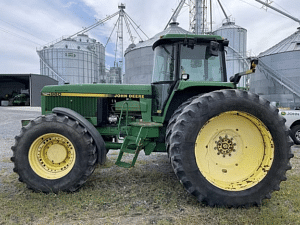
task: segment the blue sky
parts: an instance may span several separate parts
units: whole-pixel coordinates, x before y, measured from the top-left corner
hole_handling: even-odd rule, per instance
[[[175,8],[177,7],[179,0],[109,0],[28,0],[24,1],[16,0],[0,0],[0,74],[11,73],[39,73],[39,58],[36,52],[37,48],[66,35],[71,35],[105,17],[118,11],[118,6],[121,2],[126,4],[125,10],[149,37],[153,36],[164,29]],[[297,30],[300,25],[296,22],[277,13],[271,10],[266,11],[261,8],[261,5],[254,0],[221,0],[228,15],[231,15],[235,20],[236,24],[245,28],[248,30],[248,50],[252,55],[256,55],[274,45]],[[92,37],[105,44],[117,18],[116,17],[110,21],[88,33]],[[274,0],[272,5],[288,12],[294,16],[299,18],[300,0]],[[213,0],[215,7],[213,21],[213,25],[214,29],[220,27],[224,18],[219,7],[216,7],[217,1]],[[178,18],[181,27],[188,30],[189,19],[188,8],[186,5]],[[111,43],[106,50],[106,62],[107,66],[113,66],[114,56],[114,43]],[[129,38],[125,30],[124,47],[124,51],[130,43]],[[134,40],[137,42],[138,38]]]

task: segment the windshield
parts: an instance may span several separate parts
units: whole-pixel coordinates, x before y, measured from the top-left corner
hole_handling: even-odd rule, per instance
[[[161,45],[156,47],[155,49],[154,66],[152,80],[153,83],[157,82],[161,82],[176,81],[176,73],[177,69],[179,78],[184,74],[189,74],[189,81],[214,81],[219,82],[223,81],[223,77],[224,69],[222,66],[222,53],[220,50],[218,56],[211,56],[209,48],[210,50],[209,44],[195,45],[194,44],[193,48],[186,46],[174,44],[172,45]],[[180,48],[180,67],[176,69],[176,51],[178,45]]]
[[[175,46],[173,45],[162,45],[155,48],[154,67],[152,79],[152,82],[167,81],[173,81],[175,77]]]
[[[186,46],[181,46],[180,74],[189,74],[189,81],[222,81],[222,71],[220,56],[220,51],[218,56],[213,56],[209,55],[209,50],[208,52],[209,46],[207,45],[195,45],[193,49],[189,48]]]

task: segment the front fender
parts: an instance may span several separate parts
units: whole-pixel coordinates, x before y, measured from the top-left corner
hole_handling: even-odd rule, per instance
[[[68,108],[58,107],[52,109],[52,112],[59,115],[64,115],[69,117],[76,121],[85,128],[92,137],[96,145],[97,151],[97,162],[101,164],[101,165],[105,163],[106,159],[106,152],[105,143],[101,135],[97,130],[88,120],[78,113]]]

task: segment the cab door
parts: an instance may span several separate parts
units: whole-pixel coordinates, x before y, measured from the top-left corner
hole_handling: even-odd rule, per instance
[[[178,48],[178,44],[174,43],[175,44],[160,45],[155,48],[154,59],[154,68],[152,78],[152,91],[154,99],[153,104],[152,110],[153,115],[157,115],[159,116],[163,113],[165,105],[178,79],[177,67]]]

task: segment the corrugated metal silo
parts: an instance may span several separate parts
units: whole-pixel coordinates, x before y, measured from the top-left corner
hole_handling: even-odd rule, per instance
[[[229,40],[229,46],[227,49],[226,61],[227,71],[228,81],[231,76],[232,76],[237,73],[245,71],[248,69],[248,65],[246,60],[247,54],[247,30],[235,24],[235,22],[230,21],[226,21],[222,26],[212,33],[221,36]],[[246,81],[245,77],[242,77],[241,82],[240,80],[239,86],[244,87],[246,87]]]
[[[161,35],[172,34],[190,34],[190,32],[185,30],[178,26],[180,24],[176,22],[172,22],[169,27],[165,30],[157,34],[153,37],[146,41],[139,43],[135,45],[131,44],[125,52],[125,75],[122,83],[129,84],[147,84],[151,83],[152,79],[153,63],[154,53],[152,49],[153,43],[159,39]]]
[[[121,67],[111,67],[109,73],[108,78],[107,76],[108,80],[108,83],[119,84],[123,83],[122,82],[121,77]]]
[[[99,82],[105,79],[105,49],[103,45],[95,40],[88,37],[88,35],[80,34],[73,38],[64,38],[52,44],[43,47],[38,53],[40,57],[40,71],[42,75],[46,75],[55,79],[59,80],[59,83],[67,82],[71,84],[75,84]],[[63,79],[59,79],[60,76]]]
[[[250,80],[250,91],[258,94],[272,102],[276,103],[277,106],[281,107],[300,108],[300,31],[298,27],[298,31],[285,39],[273,47],[264,52],[259,55],[259,62],[255,74],[252,74]]]

